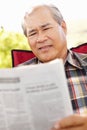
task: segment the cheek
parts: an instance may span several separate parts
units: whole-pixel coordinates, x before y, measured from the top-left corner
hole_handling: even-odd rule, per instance
[[[34,49],[36,45],[36,42],[33,40],[29,40],[28,38],[29,47],[30,45],[31,49]]]
[[[59,43],[59,46],[63,46],[61,45],[65,44],[66,40],[66,35],[62,32],[60,33],[57,35],[56,35],[55,39],[57,46]]]

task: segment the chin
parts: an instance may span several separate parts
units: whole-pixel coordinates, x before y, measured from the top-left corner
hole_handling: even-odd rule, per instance
[[[49,62],[56,59],[54,58],[48,58],[46,57],[45,59],[41,59],[42,62],[47,63],[45,62]]]
[[[47,62],[57,59],[56,56],[54,56],[50,54],[51,55],[47,54],[45,55],[44,53],[44,55],[40,55],[40,57],[38,57],[39,60],[43,62]]]

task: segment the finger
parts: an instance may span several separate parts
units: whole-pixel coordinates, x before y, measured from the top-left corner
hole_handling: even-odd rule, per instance
[[[85,122],[87,122],[87,117],[78,115],[71,115],[73,116],[69,116],[65,118],[64,118],[55,124],[54,128],[59,129],[60,128],[64,128],[73,127],[80,126],[84,125]]]
[[[58,130],[87,130],[87,127],[83,126],[76,126],[78,127],[73,127],[61,129],[55,129]]]

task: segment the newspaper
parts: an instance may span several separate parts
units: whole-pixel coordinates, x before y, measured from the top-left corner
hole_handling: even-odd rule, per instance
[[[35,65],[18,67],[9,69],[1,69],[0,72],[0,130],[50,130],[53,125],[54,125],[55,121],[60,120],[60,119],[73,113],[68,90],[67,84],[65,76],[63,64],[62,60],[55,60],[54,62],[48,63]]]

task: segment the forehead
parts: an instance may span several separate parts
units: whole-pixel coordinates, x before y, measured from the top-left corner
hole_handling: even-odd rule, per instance
[[[28,28],[32,28],[37,27],[43,25],[47,23],[53,23],[53,24],[57,22],[54,20],[52,15],[49,9],[45,7],[41,7],[43,8],[39,8],[37,9],[32,11],[32,13],[28,14],[26,17],[25,22],[26,20],[26,25]]]

